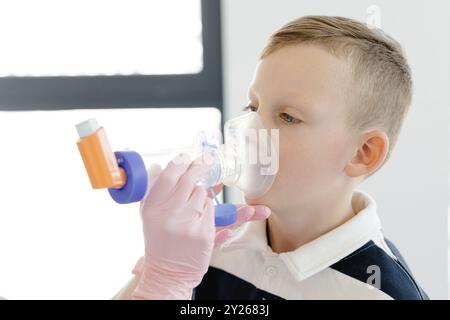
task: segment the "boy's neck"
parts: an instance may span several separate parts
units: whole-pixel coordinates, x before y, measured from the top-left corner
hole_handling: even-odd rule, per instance
[[[295,208],[292,212],[272,213],[268,220],[268,240],[273,252],[279,253],[292,251],[305,244],[336,228],[352,218],[355,214],[352,205],[352,193],[350,195],[340,199],[340,201],[329,203],[321,203],[318,207],[308,206]]]

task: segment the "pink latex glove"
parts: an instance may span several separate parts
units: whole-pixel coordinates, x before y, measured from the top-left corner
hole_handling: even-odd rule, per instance
[[[243,204],[239,204],[237,207],[237,221],[232,225],[224,227],[220,227],[216,228],[215,246],[219,246],[231,237],[232,237],[236,229],[237,229],[245,223],[248,222],[267,219],[271,215],[271,210],[267,207],[263,205],[259,205],[251,206]],[[144,257],[141,257],[137,262],[134,267],[132,271],[133,275],[139,276],[142,274],[144,267]],[[218,185],[214,187],[216,195],[223,189],[223,185]],[[208,194],[210,195],[208,190]]]
[[[210,251],[208,259],[205,258],[199,259],[204,262],[208,260],[207,265],[200,266],[198,263],[197,268],[203,273],[199,279],[183,283],[182,278],[169,280],[177,276],[174,274],[161,274],[153,276],[153,281],[149,281],[150,274],[155,272],[148,272],[146,267],[154,265],[148,261],[152,256],[149,252],[147,255],[147,242],[151,239],[157,243],[164,241],[165,237],[170,236],[169,232],[161,234],[159,229],[159,237],[152,234],[147,235],[147,232],[152,233],[152,228],[156,228],[156,225],[152,225],[147,229],[145,225],[149,223],[159,223],[159,221],[148,221],[143,214],[153,206],[146,204],[156,197],[153,194],[153,198],[147,197],[141,204],[141,213],[144,224],[144,236],[146,243],[146,256],[140,258],[133,269],[132,273],[140,277],[141,279],[133,295],[137,298],[152,299],[190,299],[193,288],[199,284],[209,265]],[[219,245],[232,236],[234,231],[243,224],[248,221],[262,220],[267,219],[271,212],[269,208],[262,205],[250,206],[249,205],[237,205],[237,220],[235,224],[225,227],[215,229],[215,236],[214,245]],[[162,169],[158,166],[152,166],[149,171],[149,191],[155,186]],[[181,244],[177,243],[175,247],[173,259],[178,260],[178,254],[182,249]],[[214,187],[215,194],[219,194],[224,186],[221,184]],[[194,252],[190,260],[195,260],[195,255],[203,253],[194,247]],[[211,197],[209,189],[207,195]],[[171,169],[167,168],[163,172]],[[178,163],[178,160],[172,161]]]
[[[145,245],[145,254],[142,264],[142,273],[137,286],[133,294],[133,298],[144,299],[191,299],[192,291],[201,281],[208,268],[214,244],[215,235],[214,218],[214,205],[208,195],[206,188],[195,184],[204,176],[208,169],[206,165],[197,161],[189,162],[185,155],[180,155],[169,163],[162,172],[160,166],[152,166],[149,173],[150,191],[148,195],[141,203],[141,208]]]

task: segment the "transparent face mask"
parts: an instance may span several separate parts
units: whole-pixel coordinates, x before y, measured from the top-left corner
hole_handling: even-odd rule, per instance
[[[233,159],[233,156],[227,156],[228,152],[233,153],[238,167],[234,170],[230,170],[230,174],[226,173],[223,177],[222,182],[228,186],[233,186],[241,190],[247,198],[257,198],[262,196],[269,190],[273,183],[278,169],[278,140],[279,138],[277,130],[269,130],[265,128],[261,118],[256,112],[251,112],[239,117],[227,121],[224,127],[225,142],[223,149],[226,158]]]
[[[224,130],[225,143],[221,143],[221,133],[202,132],[194,139],[194,143],[191,147],[140,153],[146,164],[157,163],[164,168],[167,163],[181,153],[186,155],[185,161],[191,161],[195,159],[208,163],[211,167],[200,184],[209,187],[222,183],[227,186],[236,188],[243,192],[247,198],[252,199],[260,197],[268,191],[274,182],[278,169],[278,142],[279,138],[278,131],[274,129],[270,130],[266,129],[260,116],[254,111],[232,119],[225,123]]]

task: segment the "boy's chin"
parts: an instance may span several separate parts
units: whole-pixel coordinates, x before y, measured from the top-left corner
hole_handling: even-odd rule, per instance
[[[286,200],[285,197],[281,197],[279,193],[276,190],[272,189],[268,191],[268,192],[261,196],[256,198],[249,198],[245,196],[244,197],[245,203],[248,205],[263,205],[268,207],[272,210],[276,210],[276,208],[280,208],[284,206],[286,204]]]
[[[268,198],[265,195],[260,197],[254,198],[252,198],[244,197],[246,205],[263,205],[271,207],[270,206],[270,202]]]

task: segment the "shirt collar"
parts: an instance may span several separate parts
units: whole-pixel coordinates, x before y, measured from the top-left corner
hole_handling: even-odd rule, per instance
[[[352,204],[354,211],[358,213],[352,218],[343,224],[318,238],[292,251],[279,254],[273,253],[267,242],[266,227],[266,221],[257,221],[248,223],[240,228],[235,236],[223,245],[222,250],[226,251],[241,248],[255,250],[267,255],[278,255],[280,259],[284,262],[289,270],[297,280],[301,281],[332,265],[353,252],[375,237],[381,230],[381,224],[377,213],[376,204],[373,198],[367,194],[362,192],[354,192],[352,200]]]

